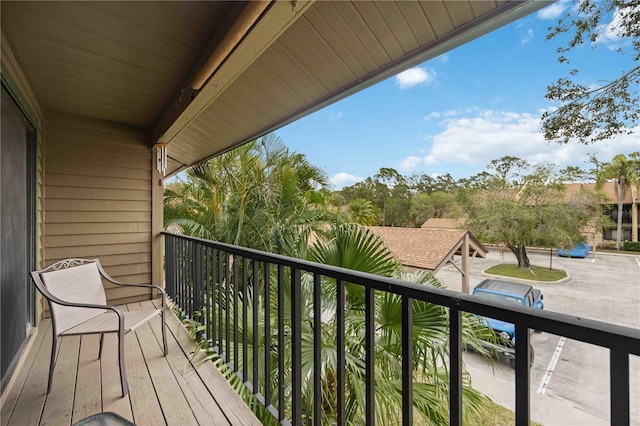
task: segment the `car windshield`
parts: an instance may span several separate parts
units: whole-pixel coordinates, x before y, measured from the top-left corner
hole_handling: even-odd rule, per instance
[[[473,294],[479,297],[490,300],[504,302],[509,302],[516,303],[521,305],[523,304],[521,299],[516,297],[503,294],[486,292],[484,291],[478,291]]]

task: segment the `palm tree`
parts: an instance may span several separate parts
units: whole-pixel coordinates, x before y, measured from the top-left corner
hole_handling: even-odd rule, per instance
[[[596,177],[596,188],[602,189],[606,181],[614,180],[616,186],[618,190],[618,211],[617,224],[616,247],[619,251],[622,247],[622,222],[624,198],[626,189],[633,187],[637,184],[639,176],[638,176],[636,163],[633,159],[629,159],[623,154],[618,154],[613,158],[611,162],[603,166],[599,171]]]
[[[336,281],[325,276],[322,280],[321,318],[313,318],[313,275],[304,273],[301,278],[302,382],[302,396],[304,423],[311,424],[313,408],[314,328],[321,328],[322,424],[335,424],[337,412],[336,402],[340,397],[345,401],[346,424],[357,424],[364,418],[366,370],[363,355],[365,346],[364,335],[364,287],[346,282],[345,325],[345,395],[336,395],[337,362]],[[449,425],[449,389],[447,365],[449,338],[449,320],[447,310],[439,305],[413,301],[414,375],[414,411],[425,424]],[[336,224],[324,232],[309,249],[307,258],[314,261],[441,288],[440,282],[427,272],[405,273],[393,255],[378,236],[366,228],[351,224]],[[400,296],[385,292],[375,292],[376,351],[375,356],[376,380],[376,423],[383,425],[396,425],[401,416],[402,398],[401,374],[402,368],[402,301]],[[240,321],[238,342],[241,346],[247,332],[248,371],[253,371],[253,355],[256,351],[259,362],[259,391],[270,385],[274,401],[278,400],[273,384],[278,382],[277,369],[272,367],[271,377],[264,376],[265,350],[269,341],[271,365],[278,366],[278,305],[280,298],[285,308],[283,335],[290,336],[292,319],[288,308],[291,304],[291,288],[287,286],[282,294],[278,295],[278,272],[273,267],[269,282],[270,289],[271,335],[265,336],[264,310],[266,306],[263,289],[250,287],[247,302],[247,325],[253,324],[252,291],[258,291],[258,329],[254,330]],[[472,424],[487,399],[472,388],[469,375],[463,373],[463,399],[465,423]],[[476,318],[465,316],[463,338],[464,344],[481,352],[485,351],[480,344],[480,339],[492,340],[493,336]],[[213,359],[242,396],[251,401],[250,393],[234,373],[210,350],[209,358]],[[285,401],[291,401],[291,378],[287,372],[283,389]],[[285,372],[291,369],[290,349],[285,347]],[[259,410],[265,424],[275,423],[268,412]],[[230,306],[230,322],[234,319],[233,305],[222,300],[219,306]],[[242,295],[239,291],[235,310],[242,312]],[[258,332],[258,347],[253,346],[253,334]],[[285,269],[284,282],[290,282],[289,270]],[[242,371],[242,359],[233,360]],[[280,408],[289,414],[290,405]],[[198,324],[192,324],[193,330],[198,330]],[[235,323],[230,323],[231,330],[235,328]],[[239,354],[245,348],[238,347]]]
[[[358,224],[368,226],[375,226],[381,224],[382,214],[379,208],[369,201],[361,198],[359,198],[351,201],[347,206],[348,221]]]
[[[324,209],[319,208],[314,198],[307,194],[328,185],[328,178],[322,170],[310,164],[303,155],[290,152],[279,137],[270,134],[189,169],[182,180],[167,184],[164,195],[164,215],[165,227],[178,227],[180,231],[188,235],[215,240],[276,253],[283,253],[283,243],[300,233],[302,227],[311,229],[326,217]]]

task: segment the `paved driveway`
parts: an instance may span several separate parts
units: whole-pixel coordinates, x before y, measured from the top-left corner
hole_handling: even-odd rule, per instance
[[[548,333],[535,333],[531,339],[535,352],[535,361],[531,371],[531,393],[532,419],[545,425],[594,425],[609,424],[609,357],[608,350]],[[565,269],[571,276],[570,280],[556,284],[535,284],[544,294],[545,309],[640,329],[640,256],[598,254],[585,259],[561,258],[554,254],[552,260],[553,268]],[[514,405],[514,373],[506,361],[488,361],[474,353],[466,353],[465,362],[472,378],[474,386],[500,404],[513,409]],[[503,256],[497,251],[492,250],[486,259],[474,259],[471,268],[470,283],[471,289],[485,278],[480,272],[494,264],[515,262],[515,257],[507,252]],[[640,426],[640,358],[631,357],[631,423]],[[451,266],[440,271],[436,276],[449,288],[461,291],[461,275]],[[529,254],[532,264],[538,266],[549,266],[549,252],[533,252]]]

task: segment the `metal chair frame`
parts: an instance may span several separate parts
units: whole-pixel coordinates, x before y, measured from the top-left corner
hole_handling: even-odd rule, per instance
[[[157,315],[161,317],[164,356],[168,355],[168,348],[166,336],[166,324],[165,320],[166,308],[166,293],[164,289],[158,286],[145,284],[135,284],[123,283],[111,277],[103,268],[98,259],[93,260],[76,258],[71,258],[56,262],[43,269],[31,272],[31,276],[38,290],[47,299],[50,308],[52,324],[52,345],[47,392],[48,394],[51,389],[56,358],[57,342],[59,336],[70,335],[100,334],[100,342],[98,360],[102,355],[104,333],[118,333],[118,351],[121,386],[123,398],[128,394],[128,385],[126,375],[124,352],[124,336]],[[129,314],[139,314],[139,311],[129,312],[124,312],[118,306],[75,302],[61,299],[52,293],[43,280],[43,274],[50,272],[67,270],[75,266],[94,264],[100,276],[113,284],[120,286],[140,287],[160,291],[162,302],[161,307],[155,311],[148,311],[149,316],[126,329],[125,320]],[[70,307],[106,310],[112,312],[96,313],[91,319],[101,315],[118,315],[118,327],[114,330],[83,332],[74,332],[73,329],[82,323],[77,324],[65,330],[58,331],[56,318],[52,304]],[[104,296],[104,287],[101,288]]]

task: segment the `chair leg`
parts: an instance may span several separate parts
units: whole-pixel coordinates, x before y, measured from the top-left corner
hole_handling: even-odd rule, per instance
[[[49,394],[51,390],[52,385],[53,373],[54,373],[55,361],[57,346],[57,337],[54,331],[52,334],[52,345],[50,361],[49,374],[48,381],[47,394]]]
[[[99,352],[98,359],[101,359],[102,354],[103,350],[104,334],[105,333],[101,333],[100,337]]]
[[[163,309],[161,313],[162,333],[163,342],[164,356],[166,357],[168,353],[168,347],[166,335],[166,330],[165,313],[165,309]]]
[[[119,345],[119,361],[121,384],[122,392],[122,396],[125,397],[128,393],[128,386],[127,382],[125,365],[124,354],[124,339],[125,335],[122,331],[118,333]]]

